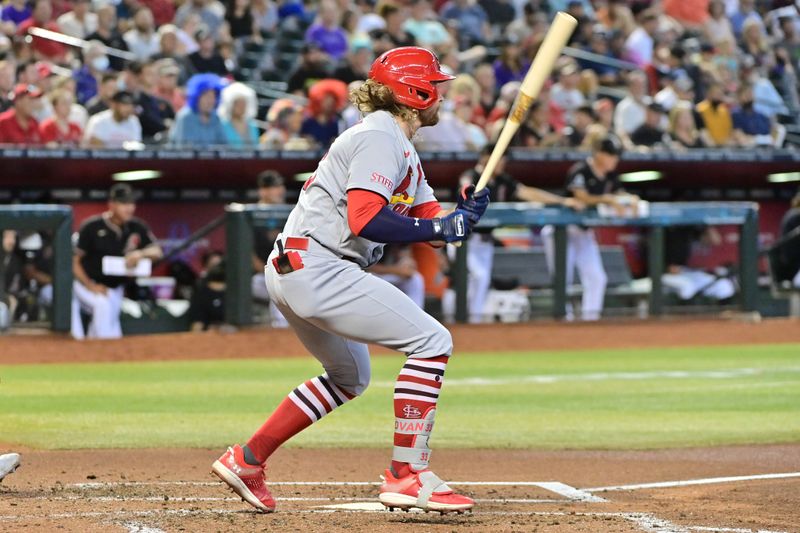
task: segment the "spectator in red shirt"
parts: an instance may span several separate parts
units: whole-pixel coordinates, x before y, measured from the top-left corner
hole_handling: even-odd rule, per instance
[[[82,130],[79,125],[69,120],[71,108],[74,102],[74,95],[67,90],[61,89],[52,92],[48,97],[53,107],[54,114],[42,122],[40,126],[40,131],[41,141],[49,146],[79,146],[82,136]]]
[[[37,97],[41,97],[42,93],[38,88],[32,85],[18,84],[14,89],[12,96],[14,107],[0,114],[0,143],[6,144],[37,145],[41,144],[38,124],[33,115]]]
[[[169,103],[173,109],[181,109],[184,105],[186,101],[186,97],[184,91],[178,84],[180,69],[176,62],[171,59],[162,59],[156,62],[157,72],[158,77],[153,93],[158,97]]]
[[[24,37],[28,35],[30,28],[40,28],[56,32],[60,32],[58,25],[52,20],[53,10],[50,0],[35,0],[31,18],[24,21],[18,26],[17,34]],[[32,36],[32,46],[34,51],[39,57],[56,61],[63,59],[66,52],[66,48],[63,44],[50,40]]]
[[[140,4],[150,9],[152,13],[156,27],[159,27],[172,22],[175,15],[175,7],[172,1],[166,0],[140,0]]]

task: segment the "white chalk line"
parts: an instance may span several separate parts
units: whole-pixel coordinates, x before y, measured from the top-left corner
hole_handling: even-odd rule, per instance
[[[788,472],[786,473],[760,474],[753,475],[707,478],[678,481],[671,481],[624,485],[588,488],[582,489],[586,493],[612,491],[637,490],[659,488],[668,488],[689,486],[746,481],[759,480],[784,479],[800,477],[800,472]]]
[[[576,516],[606,518],[617,517],[636,523],[646,531],[662,533],[682,533],[690,531],[703,531],[725,533],[787,533],[780,531],[756,530],[749,529],[701,526],[680,526],[646,513],[614,512],[577,512],[571,513],[559,511],[488,511],[475,513],[475,517],[486,516]],[[0,521],[49,520],[58,520],[88,518],[118,519],[168,516],[227,515],[260,516],[257,512],[246,510],[212,509],[163,509],[159,510],[127,511],[112,511],[106,512],[98,511],[50,514],[45,517],[39,514],[0,515]],[[284,514],[324,514],[341,513],[380,514],[391,516],[386,510],[374,511],[362,511],[342,509],[307,509],[292,511]],[[138,533],[158,533],[158,529],[142,530],[132,530]],[[458,517],[466,521],[474,518],[471,516]]]
[[[220,486],[222,482],[184,481],[159,481],[155,482],[91,482],[68,484],[62,485],[65,487],[83,489],[100,489],[118,487],[161,486]],[[362,481],[267,481],[268,486],[379,486],[382,482]],[[518,486],[525,487],[540,486],[554,482],[548,481],[447,481],[448,485],[473,486]]]
[[[706,526],[696,526],[692,525],[686,526],[676,524],[668,520],[660,518],[649,513],[619,513],[619,516],[637,524],[643,531],[655,533],[689,533],[693,531],[698,531],[720,533],[787,533],[782,531],[773,531],[760,529],[756,530],[745,528],[737,528]]]
[[[460,386],[489,386],[519,384],[548,384],[562,382],[580,382],[585,381],[589,382],[621,380],[630,381],[658,379],[730,379],[768,374],[800,373],[800,367],[789,367],[759,368],[746,367],[721,370],[676,370],[629,372],[604,372],[577,374],[554,374],[511,376],[499,378],[447,378],[447,387]],[[372,387],[395,387],[395,382],[383,381],[373,382]]]
[[[132,501],[145,502],[176,503],[218,502],[241,502],[241,497],[191,497],[137,496],[96,496],[66,495],[64,496],[43,496],[25,497],[23,500],[69,501],[104,502]],[[289,497],[275,496],[279,502],[330,502],[334,501],[351,502],[365,502],[365,497]],[[562,499],[501,498],[476,498],[475,501],[479,503],[513,503],[517,504],[550,503],[568,503]]]

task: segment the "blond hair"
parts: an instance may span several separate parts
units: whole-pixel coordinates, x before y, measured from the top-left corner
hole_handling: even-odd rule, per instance
[[[418,118],[418,111],[409,107],[399,104],[395,100],[392,90],[388,87],[372,79],[369,79],[360,86],[350,91],[350,100],[358,109],[361,113],[366,114],[381,110],[386,111],[395,116],[399,117],[407,122],[411,122]]]
[[[479,105],[481,89],[474,77],[468,74],[460,74],[452,81],[448,93],[448,97],[453,98],[460,96],[465,97],[473,107]]]
[[[669,129],[668,133],[673,134],[676,132],[679,118],[683,114],[688,112],[691,116],[693,112],[693,107],[691,103],[684,100],[679,100],[673,107],[669,114]],[[689,132],[693,138],[697,138],[698,134],[696,126],[693,117],[689,124]]]
[[[47,95],[48,100],[50,101],[51,105],[55,106],[61,99],[67,97],[71,98],[74,103],[75,98],[72,93],[63,88],[57,88]]]

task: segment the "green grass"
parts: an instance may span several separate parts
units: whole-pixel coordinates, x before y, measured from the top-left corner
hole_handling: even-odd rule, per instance
[[[564,352],[461,354],[454,356],[448,368],[433,441],[434,447],[474,447],[560,449],[627,449],[800,441],[800,345]],[[316,361],[309,357],[262,360],[0,366],[0,442],[17,443],[41,448],[188,447],[218,447],[246,439],[294,386],[321,371]],[[348,404],[290,442],[295,446],[383,446],[391,440],[393,382],[403,357],[373,357],[373,384],[363,397]],[[684,371],[688,374],[666,376],[668,371]]]

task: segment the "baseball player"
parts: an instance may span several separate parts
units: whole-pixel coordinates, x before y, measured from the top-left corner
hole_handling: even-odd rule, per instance
[[[124,257],[126,266],[135,267],[141,259],[158,260],[163,253],[148,225],[141,219],[134,217],[136,206],[133,189],[128,184],[118,183],[111,187],[109,194],[108,211],[85,220],[81,225],[73,259],[73,271],[74,277],[71,327],[72,337],[82,339],[86,336],[80,314],[81,307],[92,313],[88,334],[89,338],[118,338],[122,336],[120,313],[126,277],[106,274],[103,266],[104,256]]]
[[[480,323],[485,319],[484,309],[491,284],[491,275],[493,266],[494,246],[491,228],[476,228],[470,238],[467,254],[468,284],[468,306],[470,323]],[[490,201],[495,202],[531,202],[563,206],[578,210],[584,207],[580,201],[571,197],[562,197],[537,188],[521,184],[505,171],[507,157],[501,157],[488,183],[490,190]],[[464,172],[460,179],[460,187],[468,186],[477,183],[495,147],[491,144],[483,148],[476,166]]]
[[[638,202],[638,197],[622,192],[615,172],[622,150],[621,140],[615,134],[609,134],[595,140],[592,146],[592,153],[587,159],[574,165],[567,174],[566,186],[568,194],[587,206],[596,206],[600,204],[617,206]],[[581,319],[589,321],[598,320],[602,313],[607,277],[602,262],[600,251],[593,230],[582,226],[568,226],[567,271],[567,285],[573,284],[574,272],[577,266],[583,288]],[[551,273],[554,269],[554,231],[552,226],[544,226],[542,233],[548,265]],[[571,306],[567,307],[567,320],[574,319]]]
[[[379,260],[385,243],[448,242],[464,241],[489,204],[488,192],[466,189],[452,213],[443,211],[430,188],[411,140],[419,128],[436,124],[441,100],[438,85],[454,78],[441,71],[437,57],[425,48],[401,47],[386,52],[374,61],[367,81],[350,96],[366,118],[338,137],[305,185],[267,262],[265,273],[269,294],[307,349],[320,361],[325,371],[295,388],[244,446],[234,445],[213,464],[212,471],[248,502],[262,512],[272,512],[276,505],[264,482],[266,459],[284,442],[336,408],[364,393],[370,378],[369,342],[404,352],[408,357],[400,372],[394,392],[395,427],[392,460],[380,489],[380,501],[389,508],[416,508],[444,512],[462,512],[473,507],[474,500],[456,493],[428,468],[431,452],[428,443],[434,424],[436,407],[446,368],[453,347],[450,333],[393,285],[363,270]]]

